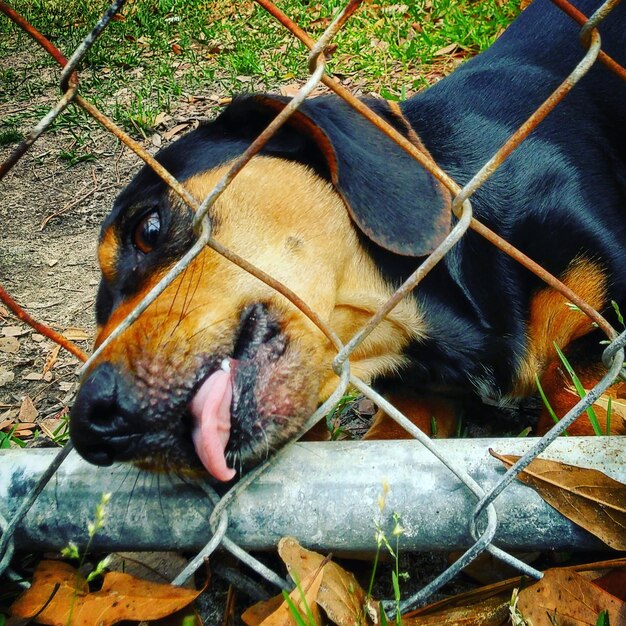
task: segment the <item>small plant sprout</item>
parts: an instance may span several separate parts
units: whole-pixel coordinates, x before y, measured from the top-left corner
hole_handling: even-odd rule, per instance
[[[556,343],[554,345],[560,360],[571,379],[578,394],[581,399],[585,397],[587,393],[569,361]],[[592,406],[589,406],[586,411],[594,432],[598,437],[604,434],[601,429],[596,413]]]
[[[390,490],[389,482],[383,479],[382,484],[382,493],[378,497],[378,506],[381,513],[384,511],[387,496]]]
[[[316,621],[306,596],[305,590],[302,587],[299,580],[292,574],[300,597],[300,601],[304,611],[304,616],[301,612],[286,590],[282,591],[283,598],[287,605],[291,616],[295,622],[297,626],[316,626]]]
[[[87,526],[89,538],[82,556],[76,543],[71,541],[61,551],[62,556],[66,558],[80,561],[79,570],[84,564],[85,558],[89,551],[92,542],[97,533],[104,527],[106,514],[106,507],[111,498],[111,493],[103,493],[100,501],[96,507],[95,514],[93,522],[89,522]],[[109,555],[99,562],[98,562],[86,579],[89,582],[102,575],[111,560]]]
[[[70,541],[66,547],[61,550],[61,555],[65,558],[69,559],[76,560],[80,559],[80,554],[79,549],[75,542]]]
[[[379,521],[374,520],[375,530],[375,540],[377,546],[367,594],[367,600],[371,599],[372,590],[380,556],[380,552],[383,545],[386,540],[384,532]],[[384,512],[387,497],[390,491],[389,483],[383,479],[382,484],[382,491],[378,496],[378,507],[381,514]]]
[[[104,525],[106,507],[109,502],[111,497],[111,493],[103,493],[100,501],[95,510],[95,517],[93,522],[88,523],[89,543],[91,541],[98,531],[102,529]]]
[[[87,575],[86,580],[88,583],[103,575],[111,560],[111,555],[107,555],[104,559],[101,560],[97,563],[95,568]]]
[[[527,622],[520,611],[517,606],[519,598],[519,588],[514,588],[511,598],[509,602],[509,612],[512,626],[529,626]]]
[[[392,572],[392,581],[394,592],[394,598],[396,610],[396,625],[401,626],[402,622],[402,617],[400,609],[400,600],[401,598],[399,582],[401,578],[405,579],[409,577],[406,572],[400,573],[399,568],[399,542],[400,536],[406,532],[405,528],[401,526],[399,514],[394,512],[393,516],[394,524],[392,534],[395,538],[395,553],[391,550],[387,544],[388,549],[395,562],[394,570]]]
[[[548,412],[555,424],[559,422],[559,418],[556,414],[551,405],[546,395],[540,382],[539,376],[535,372],[535,382],[541,398]],[[562,436],[568,436],[567,431],[563,431]]]
[[[384,546],[394,561],[394,568],[392,572],[392,583],[394,591],[394,600],[396,617],[395,626],[401,626],[402,622],[402,618],[400,610],[400,580],[408,578],[408,574],[399,571],[399,538],[407,531],[401,524],[399,513],[394,512],[392,516],[393,522],[391,536],[395,538],[395,547],[393,547],[387,537],[380,521],[374,520],[375,530],[376,551],[366,598],[366,610],[371,599],[373,586],[382,547]],[[387,498],[390,488],[388,483],[384,480],[383,485],[383,492],[378,497],[378,504],[381,515],[384,511]],[[380,616],[382,625],[387,624],[386,616],[381,606]]]
[[[355,404],[359,398],[359,395],[353,392],[348,392],[340,399],[332,410],[326,415],[326,425],[332,442],[341,439],[346,435],[346,431],[341,425],[342,420],[353,410]]]
[[[623,316],[621,313],[620,308],[617,302],[613,300],[612,299],[611,304],[616,314],[618,320],[622,327],[622,329],[626,329],[626,324]]]

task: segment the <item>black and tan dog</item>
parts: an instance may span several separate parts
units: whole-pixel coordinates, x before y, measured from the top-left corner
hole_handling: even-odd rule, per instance
[[[71,435],[80,454],[97,465],[130,459],[151,467],[179,468],[204,466],[215,478],[226,480],[286,442],[337,383],[330,366],[335,349],[303,314],[270,288],[207,248],[123,336],[105,350],[83,381],[71,418]],[[289,286],[347,341],[446,234],[450,226],[449,199],[436,180],[391,141],[336,97],[310,99],[236,178],[209,214],[215,239]],[[470,231],[409,298],[398,306],[351,358],[352,372],[389,389],[402,407],[411,413],[410,393],[422,398],[419,411],[439,419],[478,399],[486,406],[517,406],[535,393],[535,373],[542,375],[555,358],[554,345],[598,358],[599,340],[588,319],[524,268]],[[598,63],[471,200],[477,217],[561,279],[597,309],[608,310],[612,299],[626,307],[626,83]],[[378,99],[367,103],[405,135],[413,131],[438,164],[463,185],[569,73],[583,55],[576,24],[546,0],[536,0],[489,50],[434,86],[396,108]],[[192,212],[145,166],[119,197],[103,227],[99,251],[103,278],[96,301],[100,343],[193,243]],[[204,198],[224,172],[286,103],[278,96],[239,97],[217,118],[160,152],[157,158],[198,199]],[[600,28],[604,50],[623,65],[626,61],[626,5],[618,6]],[[584,0],[579,8],[590,16],[599,2]]]

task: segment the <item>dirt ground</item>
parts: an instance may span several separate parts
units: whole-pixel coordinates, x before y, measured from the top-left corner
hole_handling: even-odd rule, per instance
[[[118,146],[116,141],[101,132],[102,155],[97,161],[80,163],[70,168],[57,158],[67,140],[66,136],[50,134],[42,137],[13,169],[1,184],[0,218],[1,222],[0,282],[13,298],[32,316],[73,337],[84,350],[89,350],[94,334],[94,302],[99,276],[95,254],[100,222],[109,209],[114,198],[137,167],[137,162]],[[48,414],[68,403],[76,378],[77,359],[61,352],[48,373],[44,374],[44,366],[53,353],[54,345],[0,309],[0,405],[0,422],[13,418],[25,395],[31,397],[38,414]],[[5,157],[9,150],[4,149],[0,158]]]
[[[0,183],[0,283],[17,302],[36,319],[74,339],[83,350],[89,351],[95,332],[94,305],[99,276],[96,258],[96,249],[100,224],[118,194],[141,166],[142,162],[113,136],[98,127],[89,131],[90,149],[94,159],[70,165],[60,157],[71,151],[75,140],[71,131],[61,130],[44,134]],[[0,310],[0,424],[17,417],[25,395],[32,400],[39,418],[54,415],[69,403],[77,378],[78,360],[62,351],[57,355],[53,343],[19,322],[3,306]],[[145,147],[153,153],[166,143],[167,131],[183,122],[190,128],[215,108],[215,102],[200,101],[195,105],[181,105],[178,115],[169,116],[161,134],[157,133],[143,141]],[[56,89],[37,98],[36,105],[51,105],[56,99]],[[16,112],[16,104],[0,104],[0,120]],[[4,160],[13,149],[14,145],[0,148],[0,160]],[[24,133],[30,129],[26,124],[20,131]]]

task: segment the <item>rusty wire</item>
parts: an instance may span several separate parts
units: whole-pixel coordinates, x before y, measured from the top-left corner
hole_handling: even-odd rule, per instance
[[[310,318],[337,350],[333,366],[340,379],[334,393],[310,418],[307,427],[322,417],[341,396],[350,382],[365,395],[371,398],[441,460],[478,498],[473,520],[468,520],[475,543],[457,562],[415,596],[402,602],[403,611],[426,600],[428,596],[485,549],[535,578],[542,575],[491,544],[497,528],[497,517],[492,503],[506,488],[524,465],[534,458],[616,379],[623,367],[626,332],[619,336],[603,317],[555,277],[473,217],[470,199],[472,195],[558,104],[592,65],[597,58],[619,76],[626,79],[626,71],[600,49],[601,41],[596,27],[620,0],[607,0],[589,20],[565,0],[551,1],[583,26],[579,37],[588,50],[570,75],[462,188],[423,151],[353,96],[339,83],[325,73],[325,55],[332,39],[358,7],[362,0],[350,0],[318,40],[314,40],[269,0],[255,0],[286,27],[310,49],[309,62],[310,78],[300,92],[235,162],[217,185],[202,201],[192,197],[182,185],[139,145],[92,105],[77,94],[79,82],[76,66],[125,0],[116,0],[68,61],[44,37],[0,0],[0,9],[27,32],[64,67],[61,77],[62,96],[54,107],[31,131],[26,138],[0,167],[0,180],[71,102],[81,107],[108,130],[113,133],[157,173],[195,212],[194,226],[198,237],[194,245],[99,347],[86,364],[85,369],[106,345],[119,337],[207,245],[278,291]],[[610,366],[606,375],[582,401],[526,455],[511,468],[491,491],[486,493],[461,469],[454,467],[433,450],[429,439],[363,381],[350,375],[349,355],[401,300],[415,289],[423,278],[463,236],[469,227],[527,268],[575,304],[595,322],[612,341],[605,354]],[[331,328],[294,293],[276,280],[212,239],[207,214],[212,205],[237,174],[297,108],[319,82],[323,83],[395,142],[439,180],[453,196],[452,209],[459,220],[448,236],[414,273],[371,318],[367,324],[344,346]],[[214,534],[207,546],[178,577],[178,581],[189,575],[217,545],[221,544],[245,561],[248,555],[226,537],[228,505],[275,461],[271,459],[246,476],[219,501],[209,494],[215,506],[210,520]],[[2,547],[6,547],[19,520],[15,517],[9,524],[3,523]],[[486,508],[487,526],[479,537],[476,530],[476,521]],[[280,587],[285,583],[272,572],[256,570]],[[3,564],[11,550],[4,550]],[[252,560],[247,563],[255,568],[259,565]]]

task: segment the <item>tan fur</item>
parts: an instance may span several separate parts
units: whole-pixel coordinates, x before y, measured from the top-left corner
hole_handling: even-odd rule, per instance
[[[425,394],[421,396],[408,392],[401,394],[394,394],[386,399],[416,426],[429,436],[439,438],[449,438],[455,435],[458,419],[455,402],[439,396]],[[378,440],[401,439],[410,439],[414,437],[380,409],[374,417],[373,423],[363,439]],[[437,431],[433,433],[433,425]]]
[[[375,265],[361,247],[344,204],[333,188],[303,165],[269,157],[256,157],[238,175],[212,208],[213,238],[285,284],[297,294],[332,327],[343,341],[347,341],[392,294]],[[278,313],[283,330],[302,359],[302,364],[319,383],[321,401],[334,390],[337,379],[330,367],[336,351],[315,325],[282,296],[208,247],[142,316],[120,341],[114,342],[101,358],[117,361],[122,360],[133,370],[147,351],[145,361],[152,361],[161,352],[166,352],[169,360],[182,361],[203,350],[228,350],[239,321],[239,313],[247,305],[261,301]],[[408,300],[400,303],[355,352],[351,359],[352,371],[366,380],[391,371],[402,365],[401,349],[413,338],[418,338],[425,325],[414,301]],[[228,169],[224,167],[197,175],[185,182],[187,189],[199,200],[203,199]],[[98,338],[100,343],[160,277],[152,277],[144,291],[117,308]],[[103,250],[100,257],[107,261],[112,253]],[[132,356],[125,351],[141,346]],[[172,204],[179,207],[179,201],[172,195]]]
[[[98,249],[98,259],[103,275],[109,282],[113,282],[116,277],[116,272],[115,268],[120,250],[120,243],[118,235],[111,226],[105,232],[101,239]]]
[[[527,330],[528,344],[527,352],[518,369],[517,381],[514,388],[514,396],[525,396],[534,393],[536,388],[535,374],[541,376],[548,365],[556,356],[555,344],[564,349],[574,340],[590,332],[593,328],[591,321],[586,315],[568,305],[568,301],[563,295],[551,288],[546,288],[536,294],[531,303],[529,321]],[[601,265],[584,259],[576,259],[571,264],[562,280],[570,288],[596,310],[600,310],[606,305],[606,277]]]

